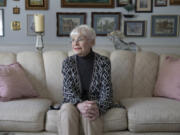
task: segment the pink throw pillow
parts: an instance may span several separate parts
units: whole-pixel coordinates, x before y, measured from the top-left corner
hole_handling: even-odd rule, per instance
[[[170,98],[180,100],[180,59],[176,58],[173,58],[169,56],[167,56],[165,60],[163,62],[161,67],[159,71],[158,78],[155,87],[154,95],[157,96]]]
[[[24,98],[29,98],[36,97],[38,96],[37,92],[33,89],[32,85],[26,76],[24,71],[20,64],[18,63],[13,63],[15,64],[5,65],[0,65],[0,101],[7,101],[15,99]]]

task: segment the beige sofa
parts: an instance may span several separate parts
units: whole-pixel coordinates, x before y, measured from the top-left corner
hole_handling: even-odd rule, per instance
[[[160,55],[150,52],[140,52],[136,53],[127,51],[115,51],[111,52],[100,50],[99,53],[103,55],[107,56],[111,59],[112,71],[112,79],[114,94],[114,102],[121,102],[127,109],[119,108],[115,108],[108,111],[104,116],[104,134],[107,135],[180,135],[180,102],[175,100],[157,97],[152,97],[159,67],[162,61],[165,57],[165,55]],[[16,100],[7,102],[0,102],[0,135],[3,135],[5,131],[12,135],[56,135],[57,133],[58,110],[49,110],[49,106],[56,103],[60,103],[62,100],[62,87],[61,62],[72,53],[57,51],[47,51],[42,54],[35,52],[6,53],[2,52],[0,54],[0,64],[9,64],[17,61],[22,65],[33,85],[40,95],[40,98]]]

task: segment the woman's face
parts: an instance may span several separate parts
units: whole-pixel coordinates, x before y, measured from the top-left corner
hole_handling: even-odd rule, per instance
[[[75,54],[79,55],[80,56],[85,56],[89,53],[91,49],[94,44],[94,42],[86,37],[80,34],[76,35],[75,34],[72,38],[72,48]]]

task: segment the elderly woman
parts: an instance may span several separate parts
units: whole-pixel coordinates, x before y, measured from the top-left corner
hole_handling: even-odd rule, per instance
[[[71,36],[72,48],[75,54],[75,55],[71,56],[64,60],[62,69],[62,73],[64,77],[63,86],[63,92],[64,100],[60,112],[60,120],[59,135],[79,135],[82,130],[85,135],[103,135],[103,125],[101,115],[103,115],[107,110],[111,108],[112,102],[112,95],[111,72],[111,66],[110,61],[107,57],[99,55],[92,50],[92,48],[95,44],[95,40],[96,36],[95,31],[90,27],[86,25],[80,25],[73,29],[70,35]]]

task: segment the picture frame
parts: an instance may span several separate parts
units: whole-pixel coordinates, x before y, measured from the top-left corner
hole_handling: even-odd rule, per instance
[[[116,3],[117,3],[117,7],[120,7],[125,6],[129,4],[132,4],[132,0],[117,0]]]
[[[19,21],[12,21],[11,24],[11,30],[16,31],[22,30],[21,29],[21,22]]]
[[[149,13],[153,11],[153,1],[151,0],[136,0],[135,3],[135,12],[138,12],[141,13],[139,12],[144,13]]]
[[[114,0],[83,0],[85,1],[81,0],[61,0],[61,7],[81,8],[113,8],[114,6]]]
[[[34,14],[27,14],[27,35],[30,36],[36,36],[35,29],[34,18]]]
[[[135,20],[137,21],[124,21],[124,35],[127,37],[145,37],[146,33],[146,21],[141,21]]]
[[[170,0],[170,5],[180,5],[180,0]]]
[[[91,16],[92,20],[91,24],[92,28],[94,28],[95,31],[97,36],[107,36],[108,33],[116,30],[120,30],[121,20],[121,16],[122,16],[120,12],[92,12]]]
[[[154,37],[177,37],[178,35],[178,31],[179,19],[178,15],[152,15],[151,20],[151,36]]]
[[[155,0],[155,5],[156,7],[167,6],[168,1],[167,3],[168,0]]]
[[[6,5],[6,0],[0,0],[0,7],[5,7]]]
[[[28,10],[48,10],[48,0],[25,0],[25,9]]]
[[[18,7],[14,7],[13,10],[13,14],[20,14],[20,8]]]
[[[4,10],[2,9],[0,9],[0,37],[3,37],[4,35]]]
[[[58,12],[56,13],[57,23],[57,36],[69,36],[69,35],[73,28],[74,28],[79,25],[84,24],[86,24],[86,13],[70,13]]]

